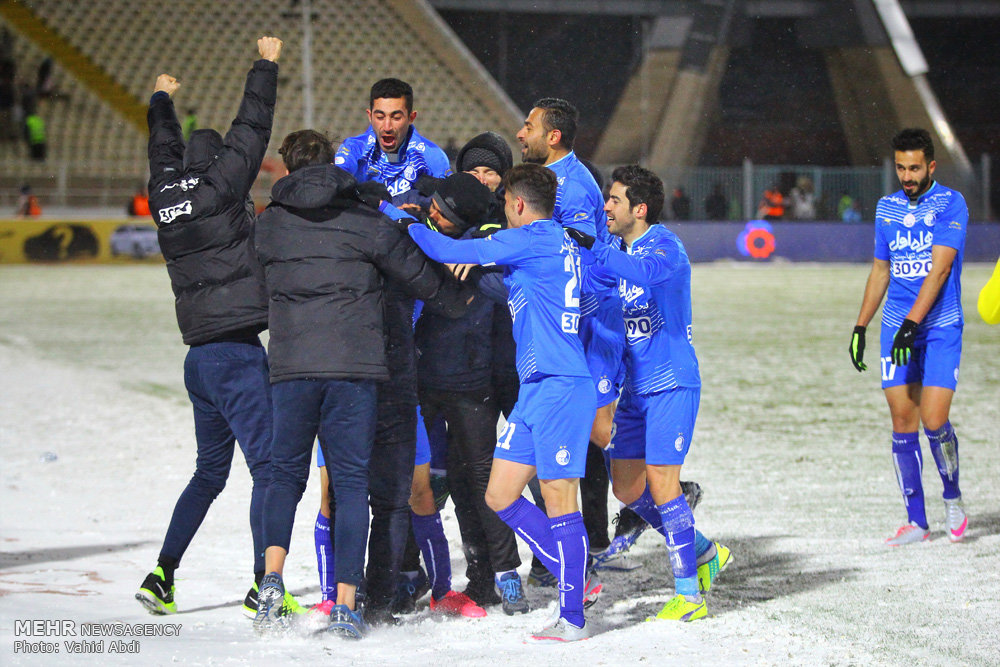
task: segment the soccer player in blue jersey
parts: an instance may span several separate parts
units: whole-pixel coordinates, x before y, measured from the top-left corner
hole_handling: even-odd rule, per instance
[[[626,334],[626,381],[615,422],[617,428],[610,448],[614,495],[665,536],[674,575],[676,594],[655,617],[661,620],[691,621],[705,616],[708,610],[701,592],[709,590],[712,578],[731,561],[729,549],[710,541],[694,528],[694,518],[680,485],[680,472],[691,442],[700,399],[700,373],[692,341],[692,318],[690,288],[691,266],[683,246],[675,234],[655,223],[664,204],[663,184],[655,174],[636,165],[615,169],[606,206],[608,232],[624,241],[627,251],[572,229],[568,233],[583,246],[590,248],[598,264],[587,277],[613,286],[620,296]]]
[[[365,133],[345,140],[335,154],[334,163],[352,174],[358,182],[374,180],[384,184],[391,194],[393,204],[422,203],[413,185],[422,176],[443,177],[451,173],[449,160],[442,149],[418,133],[414,124],[417,114],[413,107],[413,91],[410,85],[398,79],[388,78],[377,81],[371,88],[368,115],[370,126]]]
[[[961,268],[969,212],[962,194],[934,181],[934,146],[926,129],[904,129],[892,139],[896,171],[902,190],[880,198],[876,210],[874,259],[849,349],[853,365],[859,371],[867,370],[863,358],[866,328],[885,296],[880,335],[880,361],[882,384],[892,420],[892,455],[909,520],[885,544],[897,547],[929,539],[922,483],[922,458],[918,432],[921,421],[944,486],[945,524],[950,541],[962,541],[968,524],[959,487],[958,439],[948,417],[958,378],[964,321],[961,303]]]
[[[541,164],[554,172],[559,182],[553,219],[564,227],[576,229],[605,241],[609,240],[602,192],[591,172],[576,155],[573,149],[577,126],[578,111],[568,102],[558,98],[543,98],[536,101],[516,137],[522,146],[522,160],[527,163]],[[590,440],[596,447],[605,448],[610,441],[615,405],[620,391],[624,373],[623,358],[625,342],[620,303],[616,291],[606,291],[599,295],[586,292],[581,294],[580,334],[597,395],[597,409],[593,421]],[[592,466],[583,484],[585,494],[599,501],[604,506],[596,508],[585,502],[584,512],[591,540],[599,539],[603,531],[603,543],[595,547],[599,552],[608,546],[606,517],[607,483],[605,473],[603,483],[596,481]],[[591,516],[599,513],[603,518],[603,526]]]
[[[503,265],[517,351],[516,364],[521,384],[516,404],[498,440],[486,496],[487,503],[528,545],[559,580],[559,616],[531,638],[543,642],[575,641],[589,637],[584,618],[584,598],[588,541],[577,503],[579,480],[584,473],[588,436],[595,408],[595,394],[578,332],[579,318],[579,251],[561,226],[551,219],[558,184],[554,173],[537,165],[524,164],[510,169],[503,180],[508,228],[483,239],[455,240],[413,224],[408,232],[430,257],[443,262]],[[549,517],[520,494],[537,472]]]

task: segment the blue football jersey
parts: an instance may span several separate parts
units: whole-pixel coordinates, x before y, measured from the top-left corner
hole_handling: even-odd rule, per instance
[[[606,242],[610,242],[603,196],[593,176],[572,151],[560,159],[546,166],[556,174],[558,185],[553,219],[564,226],[572,227]]]
[[[572,227],[608,243],[614,243],[608,229],[603,196],[593,176],[573,152],[546,166],[556,174],[558,185],[553,219],[566,227]],[[588,354],[600,357],[608,350],[620,346],[625,333],[621,318],[621,308],[617,292],[612,290],[597,293],[585,291],[581,297],[581,334]]]
[[[941,288],[937,299],[921,323],[921,327],[938,327],[963,324],[963,313],[961,305],[961,272],[968,219],[968,208],[961,193],[933,182],[929,190],[912,203],[902,190],[881,198],[876,207],[874,258],[890,262],[890,281],[883,310],[882,325],[897,329],[914,304],[925,277],[931,271],[932,245],[943,245],[957,250],[949,275]]]
[[[407,138],[402,142],[398,154],[398,161],[392,162],[381,149],[375,134],[370,125],[365,133],[345,140],[335,154],[334,163],[352,174],[358,182],[375,181],[382,183],[386,186],[393,198],[393,203],[404,203],[402,197],[410,190],[417,179],[424,175],[444,177],[451,173],[449,160],[442,149],[419,134],[412,124]]]
[[[680,387],[701,387],[698,362],[692,342],[691,265],[682,243],[676,235],[661,225],[654,224],[624,252],[606,244],[596,242],[593,252],[605,269],[618,277],[618,293],[621,299],[627,341],[626,364],[626,382],[630,390],[639,395],[651,394]]]
[[[524,227],[502,230],[484,239],[455,240],[416,224],[409,227],[409,234],[432,259],[442,262],[473,263],[504,266],[504,282],[509,291],[508,304],[513,319],[513,334],[517,352],[516,365],[520,381],[526,383],[544,376],[555,375],[590,378],[578,332],[580,315],[579,301],[580,255],[578,246],[568,236],[563,228],[551,220],[538,220]]]

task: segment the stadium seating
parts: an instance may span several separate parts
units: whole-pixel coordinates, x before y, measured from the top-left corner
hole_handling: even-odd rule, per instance
[[[226,129],[236,113],[245,74],[256,53],[254,40],[264,33],[284,39],[279,86],[279,98],[269,156],[274,158],[282,136],[304,126],[301,8],[286,0],[262,0],[247,2],[210,2],[179,0],[169,3],[148,3],[125,0],[31,0],[29,9],[51,32],[81,52],[137,100],[146,104],[157,74],[167,71],[181,79],[182,87],[175,97],[179,115],[194,107],[200,126]],[[443,147],[451,138],[459,145],[483,129],[495,129],[512,137],[519,124],[519,111],[425,3],[396,0],[312,0],[313,125],[337,140],[363,131],[369,86],[379,77],[396,76],[414,84],[420,131]],[[68,96],[68,102],[42,100],[41,112],[48,125],[49,159],[47,166],[31,165],[9,147],[0,147],[0,164],[25,176],[53,172],[53,165],[67,164],[71,181],[75,174],[109,174],[142,178],[146,169],[145,128],[139,128],[56,61],[56,87]],[[15,35],[19,74],[33,83],[38,63],[48,54],[0,17]]]

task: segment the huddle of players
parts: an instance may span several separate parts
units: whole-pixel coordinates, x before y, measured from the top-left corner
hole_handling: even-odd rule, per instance
[[[392,78],[374,84],[366,134],[345,141],[336,154],[326,137],[310,129],[289,134],[279,150],[289,174],[275,184],[268,208],[254,221],[247,196],[271,135],[281,41],[266,37],[257,41],[261,57],[250,71],[239,112],[225,138],[210,130],[196,132],[185,146],[170,97],[181,84],[161,74],[149,105],[151,205],[175,295],[179,327],[189,348],[184,379],[195,410],[198,468],[178,502],[157,565],[135,597],[154,614],[176,612],[174,571],[209,507],[224,485],[236,441],[243,449],[255,483],[251,505],[255,579],[245,602],[260,633],[286,628],[297,605],[281,581],[295,511],[306,485],[313,442],[318,438],[332,488],[333,592],[323,610],[325,629],[351,637],[364,636],[372,622],[393,622],[390,611],[409,524],[429,566],[432,609],[469,616],[483,615],[475,599],[450,589],[450,560],[438,517],[410,513],[411,480],[426,462],[415,460],[417,381],[413,328],[414,299],[443,332],[472,312],[498,314],[486,294],[506,303],[516,349],[517,397],[495,448],[462,444],[463,432],[497,424],[498,407],[462,387],[438,387],[438,401],[425,401],[425,413],[445,413],[450,458],[467,459],[449,475],[472,570],[488,568],[488,585],[478,573],[481,595],[498,583],[508,613],[529,610],[521,592],[514,534],[523,537],[560,586],[558,613],[533,638],[541,642],[585,639],[584,597],[595,600],[601,584],[587,573],[588,545],[577,498],[600,393],[617,397],[623,341],[628,341],[627,408],[633,440],[597,443],[610,449],[616,494],[666,536],[680,594],[657,616],[687,620],[706,613],[697,574],[697,554],[710,554],[701,588],[708,589],[722,550],[698,534],[678,482],[680,463],[690,443],[700,382],[690,339],[690,266],[678,239],[661,227],[649,227],[662,205],[662,183],[638,166],[617,171],[611,203],[623,230],[649,229],[629,256],[610,240],[600,189],[572,151],[577,112],[563,100],[540,100],[519,133],[525,165],[493,164],[490,149],[470,142],[466,163],[472,173],[420,181],[449,172],[443,153],[415,131],[410,86]],[[460,283],[439,262],[485,266]],[[537,473],[546,512],[520,496]],[[271,335],[266,356],[257,336],[266,327]],[[655,433],[670,419],[670,443]],[[443,339],[435,341],[446,356],[457,351]],[[468,411],[449,410],[457,399],[466,399]],[[666,391],[677,401],[646,401]],[[591,356],[608,369],[595,375]],[[616,331],[604,325],[614,308]],[[374,516],[368,542],[368,502]]]
[[[518,135],[525,164],[497,171],[488,151],[470,143],[466,173],[433,180],[449,169],[441,150],[415,132],[411,89],[396,79],[381,80],[371,90],[368,132],[346,141],[336,153],[325,136],[308,129],[286,136],[280,152],[290,174],[275,184],[271,204],[254,224],[246,198],[269,141],[281,41],[262,37],[237,118],[225,139],[212,131],[196,133],[185,148],[170,98],[180,84],[162,74],[150,103],[150,202],[176,298],[178,321],[189,349],[184,378],[195,409],[199,467],[176,507],[156,567],[135,597],[154,613],[173,613],[174,569],[228,475],[235,440],[240,442],[255,482],[251,505],[255,580],[245,602],[260,633],[287,628],[296,606],[281,578],[296,507],[305,488],[313,443],[317,436],[332,488],[331,517],[324,539],[333,533],[332,584],[324,587],[323,628],[350,637],[363,637],[371,623],[389,623],[409,525],[429,567],[432,609],[468,616],[486,615],[478,603],[500,588],[507,613],[529,611],[521,593],[513,534],[521,536],[558,583],[560,605],[534,641],[573,641],[588,637],[583,608],[600,593],[600,583],[588,571],[588,540],[576,499],[590,441],[607,450],[615,496],[665,537],[677,592],[655,618],[690,621],[708,613],[703,594],[731,559],[730,551],[697,532],[678,477],[693,435],[701,382],[691,339],[690,264],[679,238],[656,223],[663,204],[663,183],[649,171],[635,165],[615,170],[607,203],[590,173],[572,151],[577,112],[565,100],[539,99]],[[496,422],[499,408],[489,399],[490,387],[437,387],[437,400],[423,400],[430,430],[438,413],[448,422],[449,474],[470,567],[470,590],[451,591],[449,555],[435,506],[414,502],[429,491],[426,451],[415,461],[417,378],[413,331],[414,299],[422,300],[423,318],[438,318],[438,332],[496,311],[485,296],[507,303],[516,351],[517,397],[494,449],[485,452],[473,432]],[[621,386],[615,436],[601,437],[602,409],[610,420]],[[545,511],[520,495],[537,474]],[[504,214],[480,228],[491,198],[502,196]],[[457,282],[429,258],[450,264],[467,282]],[[434,341],[445,360],[456,349],[446,338]],[[257,334],[270,329],[269,354],[264,355]],[[367,546],[369,501],[374,514]],[[464,399],[467,410],[448,410]]]

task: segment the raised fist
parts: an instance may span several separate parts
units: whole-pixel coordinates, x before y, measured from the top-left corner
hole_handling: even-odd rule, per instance
[[[275,37],[263,36],[257,40],[258,50],[261,58],[274,62],[276,62],[280,54],[283,42]]]
[[[164,73],[158,76],[154,88],[154,92],[165,92],[171,97],[181,85],[179,81],[174,77]]]

